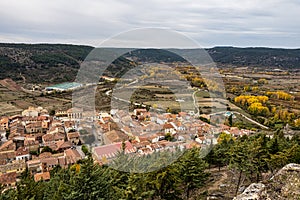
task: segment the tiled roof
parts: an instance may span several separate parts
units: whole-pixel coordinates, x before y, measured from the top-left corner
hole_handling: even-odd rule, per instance
[[[120,143],[116,143],[102,146],[96,147],[94,148],[94,152],[98,158],[99,159],[103,158],[101,157],[111,158],[115,157],[118,151],[121,151],[122,143],[123,142],[118,142]],[[126,144],[125,153],[132,153],[136,151],[135,147],[133,147],[131,143],[127,141],[124,143]]]
[[[38,173],[34,175],[34,178],[35,182],[42,180],[50,180],[50,172],[45,172],[41,173]]]
[[[69,149],[64,151],[65,157],[67,164],[73,164],[77,162],[78,160],[82,159],[81,155],[79,153],[76,149]]]
[[[80,136],[79,133],[80,132],[71,132],[67,133],[68,140],[69,139],[78,138]]]
[[[70,148],[74,145],[69,141],[65,141],[67,142],[61,141],[63,142],[57,142],[57,150],[59,149],[63,149]]]
[[[40,154],[39,156],[40,160],[42,158],[48,158],[52,156],[52,153],[50,152],[44,152]]]
[[[104,135],[109,141],[114,142],[120,142],[127,139],[128,137],[127,135],[120,131],[112,130],[113,131],[106,132]]]
[[[164,123],[163,129],[169,129],[174,128],[172,124],[168,123],[166,123],[165,125]]]
[[[15,154],[16,152],[16,156],[30,155],[29,154],[29,149],[25,147],[20,147],[16,150]]]
[[[48,158],[44,158],[40,159],[41,163],[46,163],[48,165],[58,165],[58,159],[56,158],[50,157]]]
[[[15,150],[16,147],[14,143],[13,144],[13,140],[8,140],[8,141],[1,145],[0,150],[1,151]]]
[[[12,172],[10,173],[2,174],[0,177],[0,183],[3,184],[11,184],[16,182],[17,174],[16,172]]]

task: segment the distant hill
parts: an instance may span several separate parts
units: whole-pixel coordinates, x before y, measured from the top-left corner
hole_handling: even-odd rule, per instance
[[[0,46],[0,79],[9,78],[16,80],[26,79],[26,82],[56,82],[69,81],[73,80],[77,73],[79,67],[79,63],[84,59],[93,48],[88,46],[67,45],[61,44],[2,44]]]
[[[211,49],[207,49],[208,52],[213,59],[216,63],[229,64],[239,66],[245,66],[266,67],[276,67],[286,69],[293,69],[300,68],[300,49],[283,49],[261,48],[246,48],[224,47],[216,47]]]
[[[81,63],[93,48],[89,46],[58,44],[10,44],[0,43],[0,79],[11,78],[16,81],[21,80],[32,83],[47,82],[52,83],[68,81],[74,80]],[[287,69],[300,69],[300,49],[282,49],[260,48],[246,48],[224,47],[214,47],[216,48],[206,49],[216,63],[220,66],[228,65],[235,66],[273,67]],[[140,49],[125,55],[113,63],[107,73],[109,75],[121,76],[127,70],[136,66],[136,62],[170,62],[185,61],[181,57],[173,53],[167,51],[154,49]],[[192,50],[178,50],[184,53],[189,52],[193,53]]]

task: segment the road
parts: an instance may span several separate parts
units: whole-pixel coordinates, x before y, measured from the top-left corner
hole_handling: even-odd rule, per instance
[[[229,111],[232,112],[234,114],[242,116],[244,118],[252,123],[257,125],[265,129],[269,129],[269,127],[265,126],[254,120],[248,117],[243,114],[240,113],[236,111]],[[219,114],[224,114],[228,111],[220,111],[222,112],[218,112],[210,114],[209,115],[209,116]]]
[[[195,97],[196,93],[200,90],[197,90],[193,92],[192,96],[194,104],[194,106],[197,110],[197,114],[196,112],[195,115],[196,117],[200,115],[200,111],[197,101]]]

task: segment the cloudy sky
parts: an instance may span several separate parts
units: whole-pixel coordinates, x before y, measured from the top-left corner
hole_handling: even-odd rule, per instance
[[[106,0],[35,0],[0,0],[0,42],[48,43],[68,43],[94,45],[95,46],[111,36],[131,29],[149,27],[166,28],[183,33],[197,41],[202,47],[223,46],[258,46],[300,48],[300,0],[197,0],[193,1],[185,0]]]

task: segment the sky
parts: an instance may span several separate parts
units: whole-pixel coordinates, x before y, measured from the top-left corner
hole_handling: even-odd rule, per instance
[[[172,0],[87,0],[83,1],[77,0],[0,0],[0,42],[25,43],[63,43],[80,44],[96,46],[104,40],[120,33],[134,29],[150,27],[165,28],[179,32],[195,40],[203,47],[223,46],[254,47],[262,46],[267,47],[300,48],[300,0],[294,0]]]

